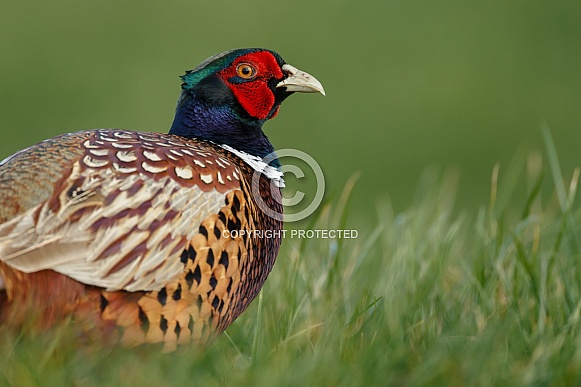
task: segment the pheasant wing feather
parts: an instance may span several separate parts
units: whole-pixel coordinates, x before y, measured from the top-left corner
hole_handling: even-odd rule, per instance
[[[53,183],[53,189],[43,200],[0,225],[0,260],[21,271],[28,272],[50,269],[61,273],[83,283],[113,290],[123,289],[128,291],[157,290],[181,273],[185,267],[179,256],[198,231],[198,227],[209,215],[217,213],[224,204],[225,193],[240,188],[240,170],[229,161],[227,153],[210,144],[182,139],[174,136],[113,130],[84,132],[77,156],[64,166],[67,171],[63,177]],[[10,168],[10,161],[3,168]]]

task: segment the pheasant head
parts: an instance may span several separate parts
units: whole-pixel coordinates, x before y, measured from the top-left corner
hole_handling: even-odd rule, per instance
[[[324,90],[320,82],[312,76],[286,63],[279,54],[269,50],[256,48],[231,50],[212,56],[181,77],[182,81],[182,88],[170,134],[199,138],[215,142],[260,157],[266,156],[275,150],[262,130],[262,125],[277,114],[281,103],[294,92],[317,92],[325,95]]]

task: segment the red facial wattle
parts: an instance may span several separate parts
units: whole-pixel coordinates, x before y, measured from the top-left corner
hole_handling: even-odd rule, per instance
[[[250,116],[260,119],[266,119],[275,104],[275,97],[268,84],[269,80],[273,79],[283,79],[283,74],[275,57],[270,52],[264,51],[259,52],[255,52],[240,56],[228,67],[221,71],[219,75],[234,94],[240,104]],[[248,80],[243,80],[238,76],[237,69],[239,65],[246,63],[250,65],[256,70],[256,76]]]

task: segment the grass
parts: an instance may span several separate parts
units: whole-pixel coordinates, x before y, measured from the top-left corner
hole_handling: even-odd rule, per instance
[[[421,179],[415,203],[404,213],[393,214],[388,203],[378,206],[378,221],[369,223],[369,229],[360,229],[358,239],[287,239],[274,270],[258,299],[229,330],[207,348],[183,348],[171,354],[160,354],[157,346],[132,349],[79,347],[68,329],[61,329],[39,337],[19,336],[0,330],[0,385],[18,386],[53,385],[280,385],[579,385],[581,381],[581,267],[578,227],[581,210],[574,205],[579,171],[565,185],[550,136],[545,129],[548,166],[544,168],[539,154],[530,154],[522,164],[494,168],[489,203],[473,212],[454,209],[456,176],[427,171]],[[347,199],[354,182],[349,180],[343,195],[335,202],[325,204],[309,227],[315,229],[348,229]],[[545,199],[542,194],[550,186],[554,192]],[[523,185],[527,195],[517,194]],[[544,178],[546,169],[554,180]]]

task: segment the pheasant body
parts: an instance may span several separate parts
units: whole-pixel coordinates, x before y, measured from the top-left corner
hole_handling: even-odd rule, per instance
[[[273,149],[260,127],[268,115],[274,116],[281,102],[297,88],[310,86],[302,80],[292,82],[297,73],[294,68],[283,73],[286,65],[278,55],[266,50],[230,51],[209,59],[192,72],[186,74],[171,134],[145,133],[113,129],[105,129],[67,134],[47,140],[7,158],[0,166],[0,321],[10,325],[21,325],[35,315],[38,326],[49,326],[70,316],[91,331],[131,344],[164,342],[167,350],[190,340],[203,342],[227,328],[256,296],[274,264],[281,242],[282,219],[266,215],[256,202],[263,201],[272,212],[282,215],[281,172],[259,160]],[[244,106],[250,100],[260,101],[265,98],[249,94],[237,95],[236,85],[257,82],[260,75],[273,96],[263,104],[268,109],[267,116],[253,117]],[[233,79],[231,73],[240,70],[241,63],[258,73],[252,78]],[[271,238],[263,238],[253,230],[272,230]],[[263,70],[276,64],[280,72]],[[215,115],[216,110],[228,113]]]

